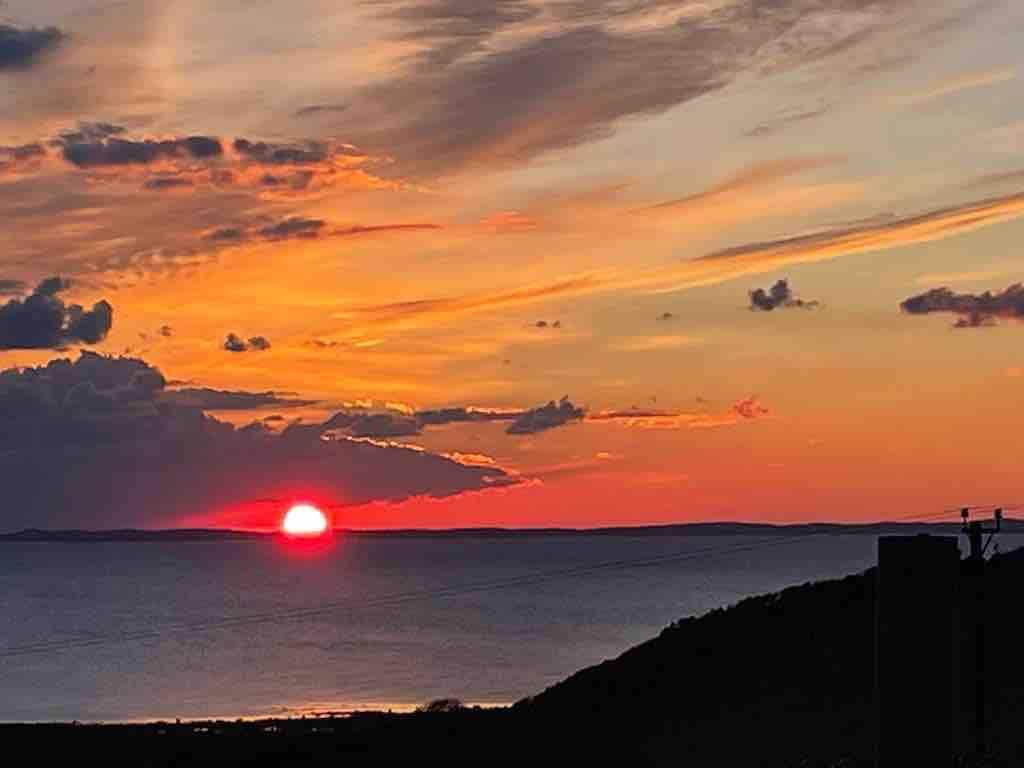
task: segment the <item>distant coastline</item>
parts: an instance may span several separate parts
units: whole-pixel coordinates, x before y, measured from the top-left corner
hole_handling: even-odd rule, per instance
[[[871,523],[814,523],[780,524],[729,522],[688,523],[661,525],[585,528],[496,528],[492,527],[445,529],[335,529],[335,535],[372,538],[502,538],[568,536],[612,536],[635,537],[662,536],[751,536],[870,535],[930,533],[934,534],[957,535],[960,531],[960,523],[925,523],[876,521]],[[0,543],[52,542],[56,543],[258,541],[276,538],[280,533],[229,529],[184,528],[151,530],[145,529],[67,530],[28,529],[0,534]],[[1024,534],[1024,519],[1003,519],[1003,534]]]

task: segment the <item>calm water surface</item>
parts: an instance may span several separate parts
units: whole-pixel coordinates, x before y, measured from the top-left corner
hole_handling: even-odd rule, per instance
[[[766,537],[573,535],[522,537],[346,537],[322,553],[299,552],[273,540],[176,543],[0,544],[0,720],[125,720],[212,716],[248,716],[374,707],[407,709],[434,698],[454,696],[470,703],[506,703],[539,691],[580,668],[614,656],[657,633],[671,621],[789,585],[859,571],[875,562],[875,538],[861,535],[818,536],[740,552],[737,546],[766,541]],[[717,553],[653,566],[586,570],[596,564],[710,550]],[[579,567],[577,574],[476,591],[461,588]],[[34,654],[10,651],[39,643],[56,643],[58,651]],[[223,619],[256,616],[257,620],[230,627]]]

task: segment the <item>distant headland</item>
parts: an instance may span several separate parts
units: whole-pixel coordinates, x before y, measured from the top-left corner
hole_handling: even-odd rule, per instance
[[[711,522],[640,526],[585,528],[497,528],[493,527],[442,529],[335,529],[335,534],[355,537],[394,538],[503,538],[567,536],[610,536],[633,537],[684,536],[760,536],[875,535],[925,533],[954,535],[960,532],[960,523],[929,523],[876,521],[869,523],[813,523],[781,524],[738,522]],[[256,541],[269,539],[281,535],[275,532],[206,528],[138,529],[71,529],[53,530],[32,528],[0,534],[0,543],[37,542],[76,543],[111,542],[169,542]],[[1003,534],[1024,534],[1024,519],[1004,519]]]

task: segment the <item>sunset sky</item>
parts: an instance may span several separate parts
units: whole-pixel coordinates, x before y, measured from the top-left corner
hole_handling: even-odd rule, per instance
[[[1024,4],[1008,0],[221,0],[8,0],[0,4],[0,362],[1,527],[273,526],[292,500],[315,501],[342,527],[587,526],[718,520],[873,520],[976,503],[1023,503],[1019,441],[1024,385],[1024,116]]]

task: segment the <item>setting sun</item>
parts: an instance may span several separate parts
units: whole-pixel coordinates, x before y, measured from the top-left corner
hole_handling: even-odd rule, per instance
[[[309,504],[298,504],[291,507],[283,518],[281,526],[282,532],[290,536],[319,536],[327,530],[328,524],[325,515],[317,508]]]

